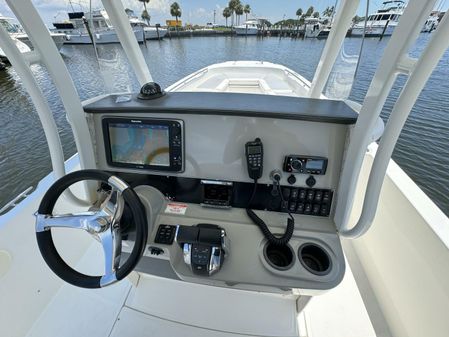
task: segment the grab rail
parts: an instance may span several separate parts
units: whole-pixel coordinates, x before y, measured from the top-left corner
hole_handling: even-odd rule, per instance
[[[449,47],[449,15],[445,15],[439,25],[436,31],[433,32],[431,40],[416,63],[400,95],[393,108],[383,136],[380,142],[369,177],[366,193],[361,215],[359,220],[353,228],[340,230],[340,234],[349,238],[355,238],[364,234],[369,228],[374,219],[377,207],[383,181],[391,156],[402,129],[409,115],[411,110],[419,95],[440,59]]]
[[[34,104],[43,128],[48,145],[53,169],[56,179],[65,175],[64,156],[62,147],[57,127],[48,103],[39,87],[33,74],[25,58],[15,44],[4,27],[0,24],[0,43],[8,59],[22,80],[24,85]],[[65,196],[78,205],[85,205],[86,203],[79,199],[67,189]],[[38,55],[35,51],[33,55]]]
[[[417,63],[408,56],[409,48],[416,39],[427,16],[432,9],[436,1],[431,0],[427,1],[410,1],[386,49],[383,57],[373,78],[372,83],[365,98],[360,114],[352,135],[341,177],[337,202],[337,207],[334,219],[342,237],[355,238],[360,236],[368,230],[373,222],[383,181],[391,155],[399,135],[412,107],[430,75],[448,44],[441,35],[447,34],[447,17],[429,43],[423,54]],[[369,136],[379,115],[397,76],[401,72],[410,76],[391,113],[372,168],[370,174],[361,216],[354,227],[349,228],[349,217],[352,210],[356,187],[366,149],[370,141]]]
[[[0,215],[3,215],[7,210],[16,206],[18,201],[27,197],[33,189],[33,186],[30,186],[18,195],[13,199],[3,206],[0,210]]]
[[[74,137],[77,148],[80,154],[80,161],[82,168],[93,168],[95,165],[95,159],[91,136],[89,132],[83,109],[75,86],[66,66],[47,28],[44,24],[38,12],[30,0],[23,0],[19,1],[11,0],[6,0],[9,7],[21,24],[28,36],[36,51],[39,53],[41,62],[45,65],[54,83],[66,111],[68,121],[72,127]]]

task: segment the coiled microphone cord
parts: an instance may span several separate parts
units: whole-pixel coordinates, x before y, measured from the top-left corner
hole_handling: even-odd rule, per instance
[[[292,237],[295,225],[295,221],[292,215],[288,209],[289,218],[287,220],[287,227],[284,234],[280,237],[275,236],[269,229],[265,222],[259,217],[255,213],[250,207],[256,194],[257,188],[257,179],[255,179],[253,191],[249,202],[246,211],[251,220],[258,226],[269,243],[274,245],[281,246],[286,245]],[[282,203],[286,202],[285,201],[282,194],[281,188],[279,182],[276,184],[280,195]]]

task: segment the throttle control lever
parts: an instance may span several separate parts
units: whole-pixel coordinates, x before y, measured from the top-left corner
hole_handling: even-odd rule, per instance
[[[216,272],[220,269],[226,255],[226,250],[228,246],[226,234],[225,230],[216,225],[208,224],[199,224],[196,226],[189,226],[177,225],[176,240],[183,250],[184,262],[189,265],[192,271],[196,274],[204,276],[209,276]]]

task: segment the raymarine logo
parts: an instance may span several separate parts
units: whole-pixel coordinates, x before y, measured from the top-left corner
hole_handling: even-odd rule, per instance
[[[132,123],[140,123],[143,121],[137,120],[131,120]]]

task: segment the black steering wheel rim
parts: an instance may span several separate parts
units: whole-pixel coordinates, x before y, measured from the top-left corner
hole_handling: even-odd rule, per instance
[[[59,277],[63,280],[75,286],[86,288],[99,288],[111,284],[124,278],[133,271],[143,254],[146,246],[148,231],[147,219],[145,209],[139,198],[133,189],[125,182],[119,178],[105,171],[89,169],[91,170],[81,170],[70,173],[56,181],[45,194],[39,206],[38,215],[52,215],[55,204],[62,193],[69,187],[75,183],[86,180],[95,180],[109,184],[113,181],[119,186],[121,194],[132,215],[133,220],[136,228],[136,237],[133,249],[125,263],[116,269],[115,274],[116,280],[104,284],[102,281],[102,276],[91,276],[80,273],[69,266],[62,258],[55,247],[50,229],[42,231],[36,231],[36,235],[38,246],[43,258],[51,270]]]

